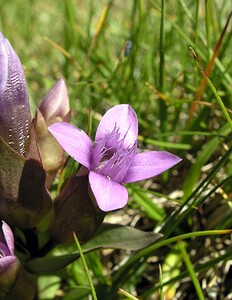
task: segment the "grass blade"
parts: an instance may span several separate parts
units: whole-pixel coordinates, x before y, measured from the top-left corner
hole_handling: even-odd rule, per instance
[[[187,253],[185,247],[184,243],[181,241],[178,242],[178,243],[180,251],[181,251],[183,258],[184,261],[188,270],[190,276],[194,285],[196,291],[199,299],[202,300],[204,300],[205,299],[199,282],[194,270],[194,269]]]
[[[79,250],[80,258],[81,260],[87,277],[90,288],[92,294],[93,300],[97,300],[97,297],[95,289],[93,284],[91,278],[86,261],[82,250],[79,242],[76,235],[75,234],[74,232],[74,239],[77,246],[78,252]]]
[[[232,12],[231,12],[228,18],[224,27],[217,43],[214,50],[213,55],[210,60],[205,72],[205,74],[207,75],[203,77],[198,90],[196,97],[196,101],[200,101],[201,98],[205,87],[206,85],[206,81],[207,81],[206,77],[207,76],[211,76],[210,75],[210,74],[214,65],[214,63],[218,55],[220,48],[222,44],[223,38],[224,37],[232,16]],[[193,116],[195,109],[196,111],[197,102],[194,101],[191,106],[190,108],[189,115],[189,122]]]
[[[117,272],[113,277],[113,281],[116,286],[128,279],[128,278],[134,274],[134,271],[137,267],[140,261],[140,259],[145,259],[149,257],[156,250],[162,247],[178,241],[195,237],[206,236],[217,235],[226,234],[230,234],[232,233],[232,229],[228,229],[224,230],[215,230],[201,231],[193,232],[173,237],[165,240],[161,240],[161,241],[151,245],[139,251],[130,258]]]
[[[231,129],[232,129],[232,121],[228,113],[226,108],[225,107],[223,102],[212,82],[205,72],[200,64],[196,54],[192,47],[190,47],[190,49],[192,52],[194,58],[196,62],[198,67],[200,70],[202,74],[206,80],[217,101],[218,103],[221,108],[222,112],[228,123]]]

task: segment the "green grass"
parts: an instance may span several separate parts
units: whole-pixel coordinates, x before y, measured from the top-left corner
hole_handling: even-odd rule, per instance
[[[139,143],[141,149],[166,150],[182,157],[183,161],[173,169],[160,176],[142,183],[128,185],[130,196],[129,205],[119,212],[111,212],[106,219],[111,222],[127,224],[141,229],[164,233],[161,241],[135,253],[123,250],[104,250],[87,253],[85,257],[98,299],[143,299],[174,298],[177,294],[179,299],[210,299],[210,294],[221,299],[231,293],[229,278],[231,271],[228,261],[232,258],[230,234],[222,230],[232,228],[232,161],[231,156],[232,146],[231,120],[232,116],[231,23],[225,32],[216,58],[200,99],[196,98],[202,80],[202,74],[189,48],[193,48],[201,67],[206,70],[231,11],[230,1],[187,1],[123,0],[95,1],[65,0],[61,1],[41,0],[20,0],[8,1],[0,0],[0,30],[10,41],[21,60],[25,70],[33,110],[41,101],[55,81],[63,76],[67,84],[72,112],[72,123],[94,135],[101,115],[112,106],[122,103],[129,103],[137,113],[139,120]],[[53,278],[47,277],[47,281],[41,277],[39,281],[42,299],[87,299],[91,293],[85,273],[82,269],[81,262],[77,260]],[[199,102],[191,115],[190,110],[195,99]],[[125,56],[125,46],[132,44],[129,54]],[[89,107],[93,109],[89,121]]]

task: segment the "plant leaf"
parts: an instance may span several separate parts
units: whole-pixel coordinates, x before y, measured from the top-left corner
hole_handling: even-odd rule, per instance
[[[114,224],[104,223],[99,229],[93,238],[87,243],[81,246],[84,252],[94,249],[103,247],[104,248],[111,248],[131,250],[138,250],[143,248],[153,243],[163,235],[157,233],[149,232],[145,232],[134,228],[129,226],[118,225]]]
[[[97,232],[90,241],[82,245],[82,249],[84,253],[97,249],[102,248],[110,248],[132,250],[138,250],[143,248],[153,243],[163,235],[157,233],[149,232],[144,232],[135,228],[127,226],[105,223],[101,225],[101,226]],[[49,256],[42,258],[37,258],[29,261],[27,265],[27,269],[31,272],[39,274],[44,274],[53,273],[63,268],[74,261],[79,258],[79,254],[76,250],[76,248],[74,244],[69,247],[67,245],[59,245],[57,248],[62,250],[63,249],[70,254],[56,256]],[[74,253],[70,253],[70,249]]]

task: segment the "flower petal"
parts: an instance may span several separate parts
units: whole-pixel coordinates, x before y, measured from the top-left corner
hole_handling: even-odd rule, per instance
[[[115,106],[106,112],[98,126],[96,134],[95,143],[104,138],[105,134],[112,132],[115,128],[115,126],[119,128],[120,137],[121,139],[125,137],[124,144],[126,147],[131,146],[137,141],[138,131],[138,121],[137,116],[134,110],[127,104],[124,104]]]
[[[16,260],[17,259],[16,256],[6,256],[0,259],[0,273],[5,272],[10,268],[10,267]]]
[[[6,243],[11,255],[14,255],[14,237],[12,232],[11,229],[6,222],[2,221],[2,232],[3,232]]]
[[[92,148],[92,143],[90,139],[86,133],[78,128],[68,123],[64,122],[59,122],[61,123],[55,123],[48,127],[48,129],[51,133],[57,140],[66,152],[77,161],[83,165],[88,168],[90,168],[90,163]]]
[[[162,173],[172,167],[176,164],[182,160],[178,157],[168,152],[162,151],[153,151],[151,152],[146,152],[137,154],[133,160],[131,164],[130,168],[123,181],[123,183],[126,183],[138,181],[153,177]]]
[[[128,193],[125,187],[120,184],[113,181],[101,175],[94,172],[90,171],[89,178],[90,185],[93,193],[96,199],[96,201],[99,207],[102,211],[110,211],[122,208],[123,207],[127,204],[128,198]]]

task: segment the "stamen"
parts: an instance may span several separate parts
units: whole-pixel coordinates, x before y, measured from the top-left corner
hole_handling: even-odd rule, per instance
[[[115,125],[114,129],[110,132],[107,132],[103,138],[97,142],[96,142],[94,146],[91,167],[91,169],[100,174],[104,175],[107,179],[111,180],[111,179],[117,182],[122,183],[122,182],[126,175],[132,161],[137,152],[137,144],[132,145],[134,146],[124,148],[124,140],[129,130],[129,127],[125,134],[120,140],[119,128]]]

